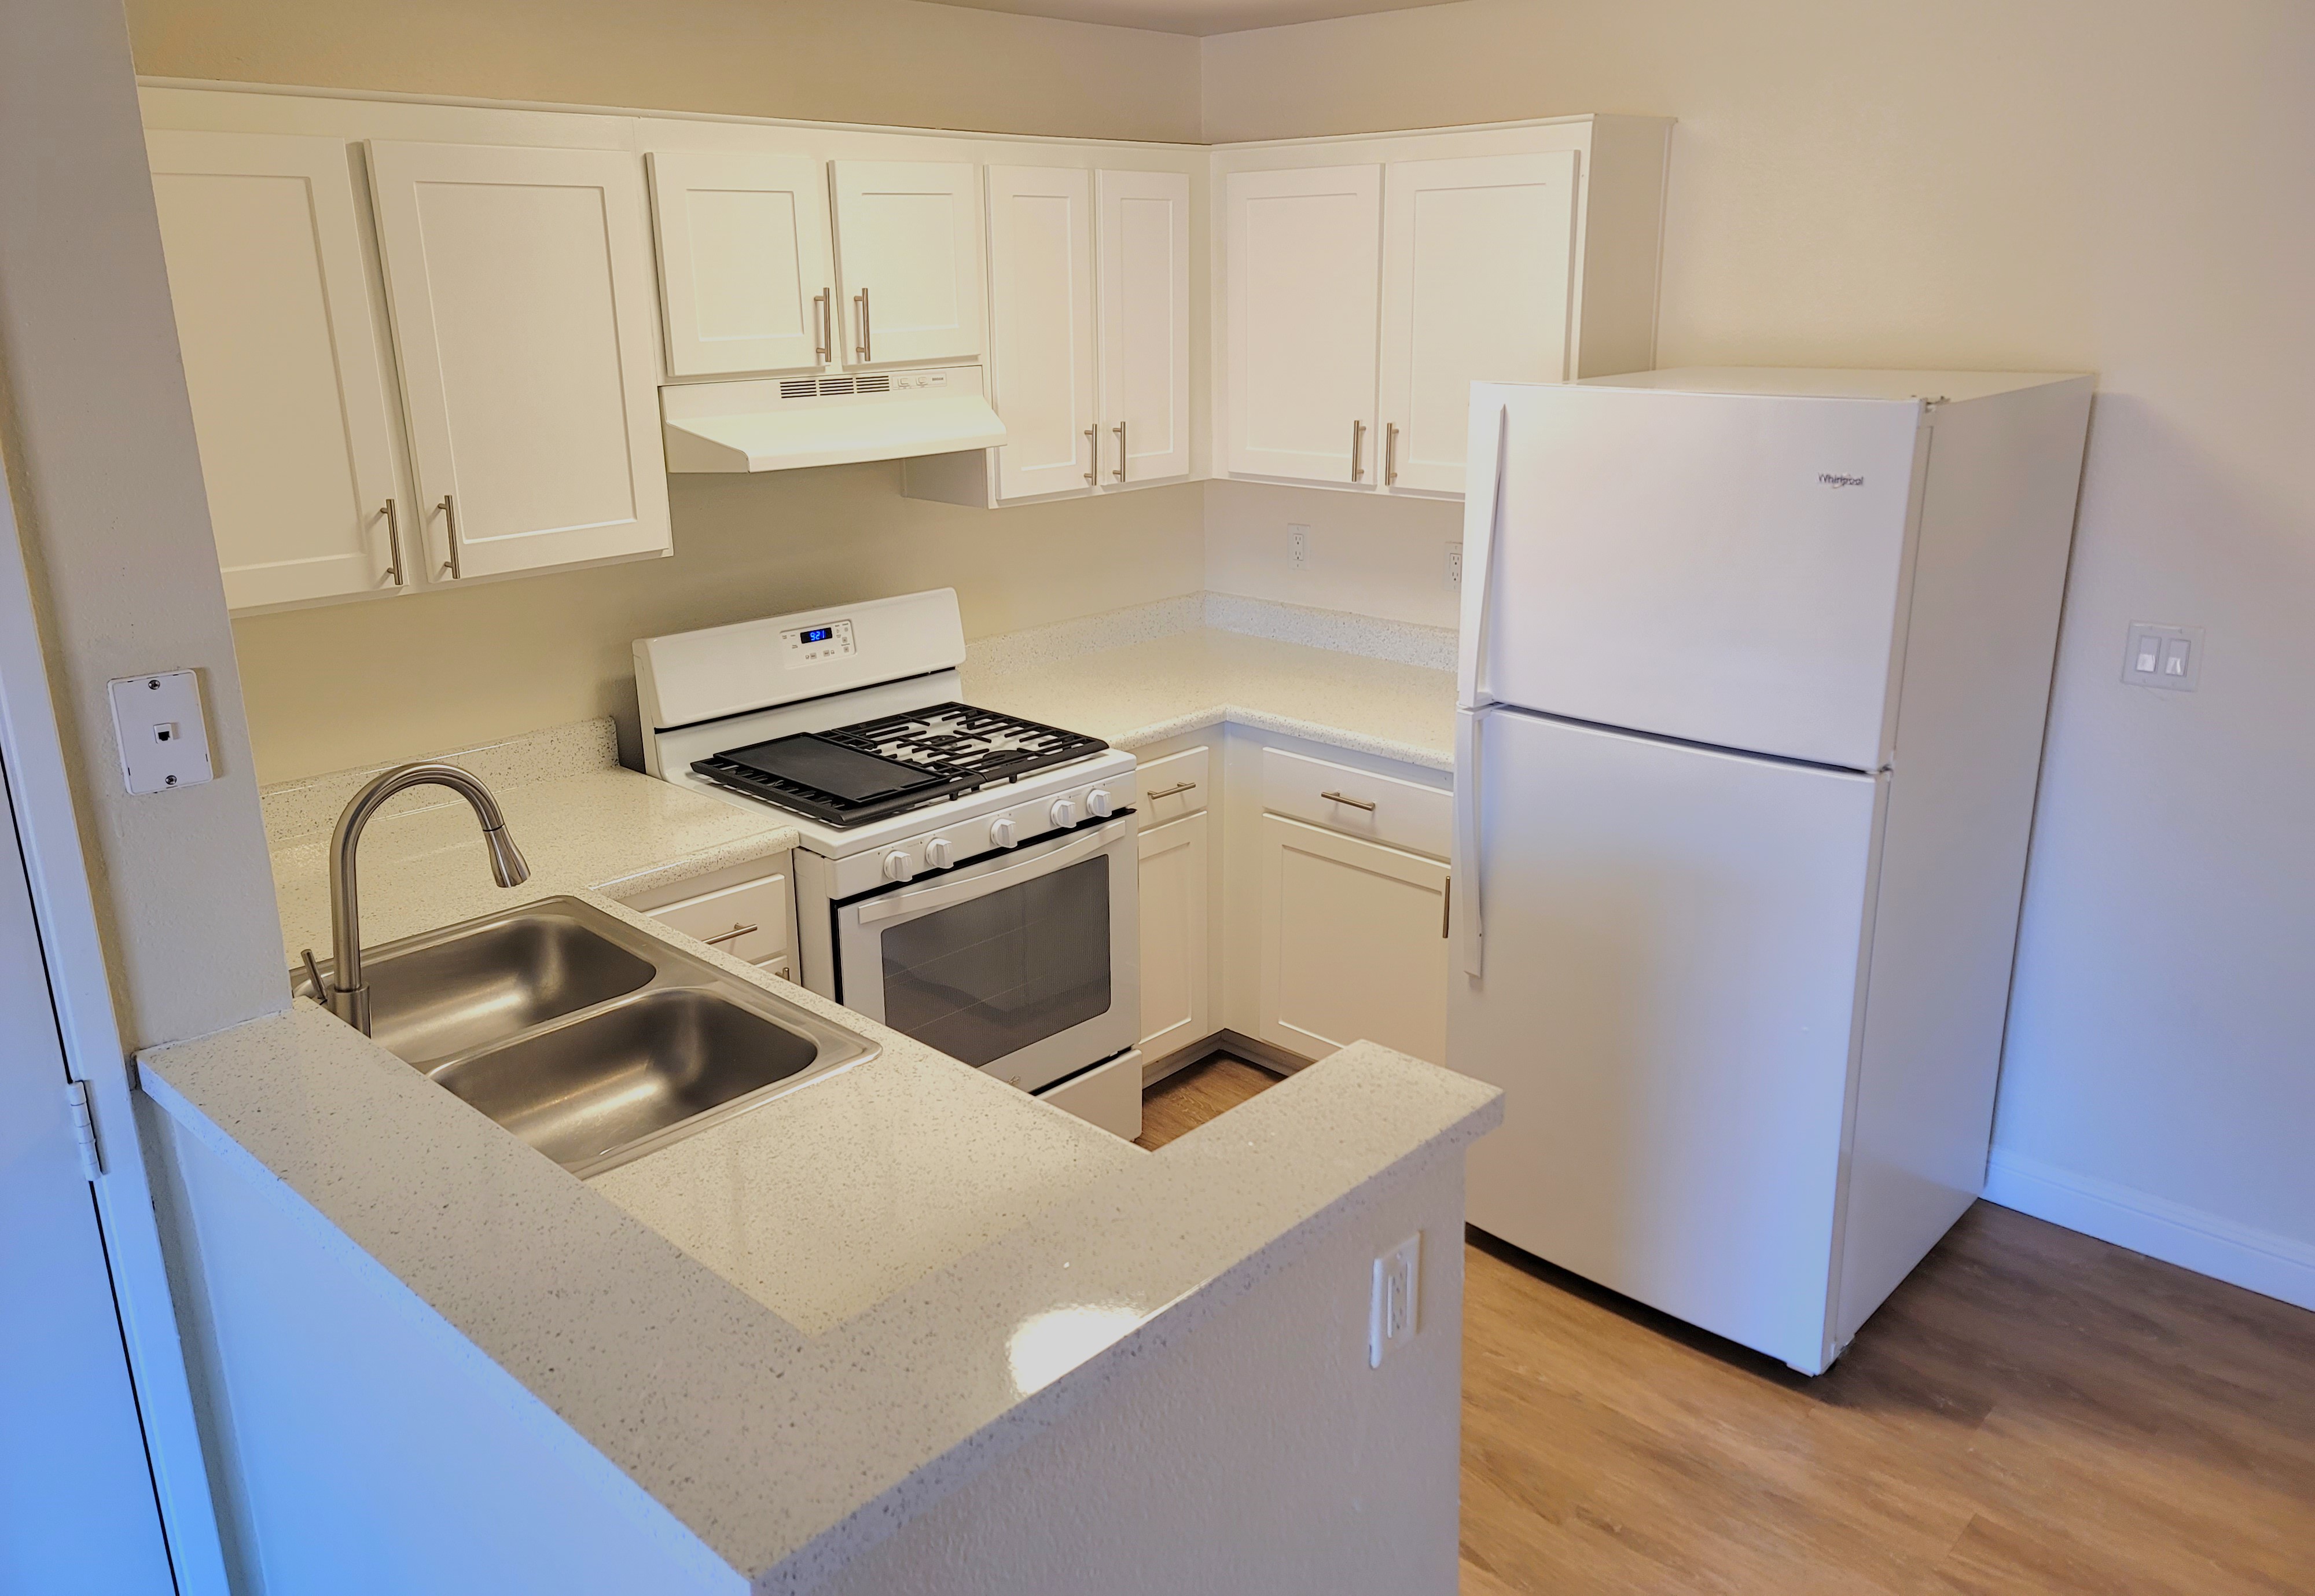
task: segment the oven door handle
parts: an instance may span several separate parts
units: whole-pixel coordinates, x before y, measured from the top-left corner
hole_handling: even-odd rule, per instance
[[[1131,816],[1121,816],[1093,830],[1076,836],[1046,852],[1012,863],[1000,869],[865,900],[856,909],[858,923],[864,926],[951,905],[1079,861],[1113,847],[1120,829],[1131,828]]]

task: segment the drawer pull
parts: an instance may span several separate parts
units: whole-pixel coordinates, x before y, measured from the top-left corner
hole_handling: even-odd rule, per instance
[[[1344,794],[1337,791],[1326,790],[1318,794],[1324,800],[1354,808],[1370,813],[1378,810],[1378,802],[1358,799]]]
[[[1175,796],[1194,789],[1198,784],[1193,781],[1184,781],[1166,788],[1149,793],[1145,795],[1145,802],[1154,802],[1161,799]]]
[[[708,944],[714,945],[730,942],[759,931],[759,926],[756,924],[735,926],[731,931],[700,939]]]

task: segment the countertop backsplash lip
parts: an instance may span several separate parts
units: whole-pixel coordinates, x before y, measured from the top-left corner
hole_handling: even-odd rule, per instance
[[[615,721],[607,715],[554,725],[480,744],[288,780],[260,788],[260,799],[270,849],[328,836],[346,803],[368,780],[399,765],[421,760],[456,763],[495,790],[619,767]],[[379,811],[380,816],[400,816],[464,802],[444,789],[421,786],[395,796]]]
[[[1202,591],[980,639],[968,643],[967,669],[987,676],[1004,676],[1062,663],[1072,659],[1207,628],[1448,672],[1457,668],[1457,630],[1212,590]]]

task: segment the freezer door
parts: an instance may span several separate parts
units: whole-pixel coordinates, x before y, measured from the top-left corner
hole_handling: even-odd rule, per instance
[[[1484,918],[1484,976],[1450,976],[1449,1065],[1505,1090],[1504,1124],[1471,1149],[1469,1222],[1556,1264],[1813,1373],[1823,1368],[1839,1175],[1872,856],[1883,778],[1721,753],[1497,710],[1478,718],[1482,750],[1477,856],[1457,858],[1458,910]]]
[[[1694,394],[1597,387],[1483,385],[1476,390],[1475,441],[1501,411],[1498,491],[1466,530],[1485,539],[1473,602],[1486,616],[1467,616],[1465,648],[1486,651],[1465,667],[1466,692],[1548,714],[1719,746],[1869,770],[1883,763],[1885,711],[1909,554],[1907,536],[1921,410],[1920,402]],[[1474,457],[1475,498],[1488,468]]]

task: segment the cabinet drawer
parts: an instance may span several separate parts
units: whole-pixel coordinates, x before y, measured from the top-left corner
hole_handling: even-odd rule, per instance
[[[683,933],[705,941],[746,962],[776,969],[789,964],[789,882],[785,873],[754,880],[649,910],[652,918]]]
[[[1262,752],[1263,804],[1270,811],[1441,859],[1450,856],[1452,799],[1449,792],[1267,747]]]
[[[1199,746],[1137,767],[1137,806],[1141,811],[1143,830],[1184,815],[1202,811],[1208,807],[1210,790],[1208,773],[1210,749]]]

